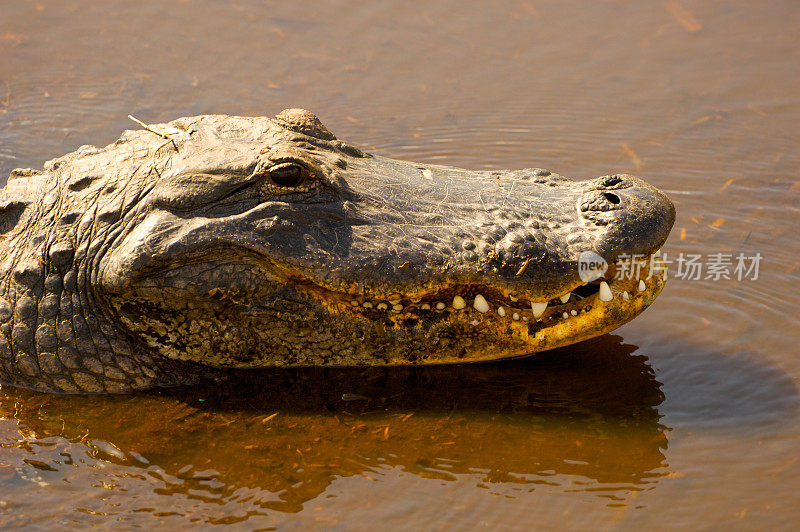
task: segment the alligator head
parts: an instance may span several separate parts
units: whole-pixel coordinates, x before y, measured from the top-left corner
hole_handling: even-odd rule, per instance
[[[586,284],[578,272],[580,254],[592,251],[611,263],[623,255],[638,255],[645,264],[665,241],[674,221],[674,206],[661,191],[630,175],[612,175],[578,183],[541,169],[477,171],[403,161],[372,155],[336,138],[308,111],[288,108],[273,119],[213,115],[185,118],[124,134],[119,141],[103,149],[88,147],[46,164],[44,173],[17,172],[17,179],[25,178],[29,203],[21,215],[17,209],[4,239],[9,252],[2,269],[10,274],[4,297],[18,302],[21,293],[39,301],[39,321],[26,323],[35,337],[23,353],[34,366],[12,381],[32,385],[27,373],[90,373],[97,382],[77,383],[77,389],[143,387],[163,380],[164,360],[180,360],[212,366],[341,365],[408,364],[473,361],[520,355],[566,345],[611,331],[634,317],[650,304],[663,287],[664,275],[643,269],[640,278],[613,280],[613,266],[604,276]],[[79,332],[74,320],[63,341],[39,342],[42,309],[54,276],[56,289],[75,293],[86,326]],[[17,345],[13,323],[6,332],[12,352]],[[84,356],[101,360],[100,369],[87,369]],[[51,378],[49,388],[69,390],[71,385]],[[41,360],[41,352],[55,355],[54,370]],[[108,376],[107,367],[120,367],[119,359],[125,359],[121,373]]]

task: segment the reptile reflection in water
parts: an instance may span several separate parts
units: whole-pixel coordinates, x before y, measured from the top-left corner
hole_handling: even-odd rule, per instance
[[[156,491],[203,499],[203,494],[226,499],[242,486],[257,491],[258,507],[297,512],[304,503],[322,494],[334,479],[394,467],[427,478],[452,479],[465,474],[473,474],[477,482],[526,484],[529,490],[543,484],[585,490],[587,484],[612,484],[617,497],[622,491],[648,489],[666,472],[666,435],[657,408],[664,397],[645,356],[632,355],[637,347],[622,343],[619,336],[607,335],[588,342],[522,359],[458,366],[429,366],[358,368],[298,368],[220,373],[219,383],[121,396],[50,396],[19,389],[2,389],[2,415],[18,419],[22,434],[35,433],[37,438],[60,435],[77,443],[80,437],[108,453],[108,441],[119,449],[102,456],[120,467],[151,470],[145,481],[160,483]],[[77,474],[54,449],[38,451],[37,460],[66,475]],[[154,479],[173,476],[165,485]],[[140,455],[150,463],[145,465],[135,458]]]

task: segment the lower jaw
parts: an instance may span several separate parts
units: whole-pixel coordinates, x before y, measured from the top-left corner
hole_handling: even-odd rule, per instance
[[[633,319],[650,306],[663,289],[666,279],[662,273],[641,281],[645,284],[642,291],[638,280],[628,281],[619,281],[609,284],[614,298],[610,301],[602,301],[595,295],[590,310],[573,315],[569,314],[567,318],[554,316],[549,320],[535,323],[527,330],[527,339],[534,352],[557,348],[579,342],[611,332]],[[526,331],[522,330],[521,335],[525,337]]]
[[[487,300],[482,296],[463,297],[457,306],[454,302],[436,307],[421,301],[416,303],[405,301],[392,308],[392,302],[366,307],[359,302],[335,300],[322,297],[317,300],[327,308],[331,317],[348,315],[352,323],[361,323],[368,332],[365,338],[382,338],[378,350],[366,349],[365,355],[335,361],[327,360],[321,365],[401,365],[446,364],[485,361],[520,356],[569,345],[611,332],[634,318],[650,305],[660,293],[666,281],[664,273],[651,273],[643,267],[640,278],[607,280],[608,291],[600,290],[584,298],[573,293],[566,303],[559,304],[556,297],[545,310],[537,313],[521,299],[513,303]],[[287,365],[319,365],[316,361],[308,361]]]
[[[215,366],[242,367],[291,366],[352,366],[444,364],[486,361],[519,356],[569,345],[610,332],[631,320],[651,304],[664,287],[665,277],[661,273],[644,279],[618,280],[607,282],[611,296],[600,297],[602,290],[583,298],[573,294],[565,304],[554,302],[538,316],[520,300],[501,309],[500,302],[487,301],[477,294],[463,306],[451,304],[443,309],[423,309],[413,304],[404,305],[401,311],[370,309],[372,317],[350,314],[346,320],[342,314],[354,306],[342,302],[326,305],[327,311],[311,314],[284,329],[285,334],[294,334],[307,343],[283,341],[280,337],[259,338],[254,333],[262,316],[254,315],[246,321],[234,320],[235,326],[211,334],[198,318],[196,329],[208,337],[208,347],[195,337],[192,349],[169,342],[171,336],[191,338],[191,330],[180,332],[182,327],[191,329],[192,319],[184,312],[175,312],[175,323],[151,323],[147,316],[137,316],[127,321],[129,328],[146,336],[157,325],[164,330],[150,339],[151,346],[169,358],[189,360]],[[229,346],[215,347],[214,341],[230,337],[241,341],[234,342],[236,349]],[[313,338],[319,327],[328,330],[328,339]],[[292,345],[292,352],[282,355],[280,349],[287,343]],[[268,341],[262,349],[251,350],[249,346]],[[321,339],[329,343],[325,349],[319,346]],[[306,323],[308,330],[298,331]],[[271,316],[271,323],[281,316]]]
[[[612,296],[610,301],[601,300],[598,294],[579,301],[553,307],[536,319],[531,310],[504,309],[498,313],[500,307],[481,312],[469,306],[459,311],[451,311],[444,321],[459,325],[465,337],[488,340],[473,342],[484,347],[476,349],[437,349],[434,342],[428,356],[423,359],[410,360],[400,354],[390,355],[386,363],[393,365],[422,364],[440,364],[495,360],[539,352],[569,345],[611,332],[633,319],[648,307],[662,291],[666,281],[665,275],[661,272],[646,279],[617,280],[609,283]],[[452,342],[459,340],[449,335]]]

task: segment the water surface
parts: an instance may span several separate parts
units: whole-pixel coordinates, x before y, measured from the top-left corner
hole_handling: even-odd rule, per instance
[[[4,2],[0,23],[0,176],[17,167],[33,167],[84,144],[107,145],[132,125],[127,113],[151,123],[204,112],[270,116],[289,106],[311,108],[336,135],[382,155],[476,169],[542,167],[580,180],[623,170],[641,176],[671,195],[679,214],[665,251],[670,255],[762,254],[758,279],[672,279],[652,309],[611,335],[527,359],[452,368],[367,369],[242,372],[197,387],[113,397],[53,396],[5,387],[0,392],[0,527],[229,525],[244,528],[368,528],[380,521],[390,528],[500,527],[514,529],[611,528],[792,529],[800,519],[799,299],[800,153],[800,11],[793,2],[510,2],[497,6],[445,1],[422,5],[405,2],[290,2],[273,5],[253,1],[123,2],[66,1]]]

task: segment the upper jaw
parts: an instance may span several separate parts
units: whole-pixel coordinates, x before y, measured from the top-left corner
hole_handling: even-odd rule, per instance
[[[157,263],[157,253],[168,263],[187,250],[235,242],[298,283],[308,282],[344,297],[363,297],[371,302],[443,298],[481,289],[486,297],[525,299],[538,304],[569,293],[582,284],[576,270],[580,251],[593,250],[610,262],[623,254],[649,254],[663,244],[675,219],[674,207],[661,192],[633,176],[610,176],[578,183],[540,169],[492,172],[476,172],[374,157],[349,166],[340,201],[295,206],[269,201],[247,212],[222,219],[195,220],[190,224],[165,212],[136,229],[106,268],[108,285],[125,284],[131,272]],[[619,201],[606,209],[604,193]],[[162,235],[158,247],[151,246],[155,233]]]
[[[614,284],[616,280],[633,277],[618,274],[613,263],[606,272],[595,279],[585,282],[577,275],[565,277],[560,284],[546,287],[529,280],[516,284],[510,283],[496,284],[491,280],[449,278],[445,275],[429,277],[427,281],[410,284],[396,284],[384,283],[376,287],[367,282],[345,285],[328,283],[292,267],[283,270],[280,276],[284,282],[301,292],[312,294],[318,298],[328,300],[338,305],[355,309],[382,307],[389,310],[397,306],[396,311],[411,308],[435,307],[441,303],[451,307],[454,300],[472,301],[476,297],[507,308],[527,308],[532,305],[538,308],[543,305],[556,306],[572,301],[578,301],[599,293],[602,284],[613,284],[620,290],[640,291],[636,283],[629,287],[627,282]],[[659,274],[660,254],[659,250],[651,255],[636,255],[636,259],[637,279]]]

